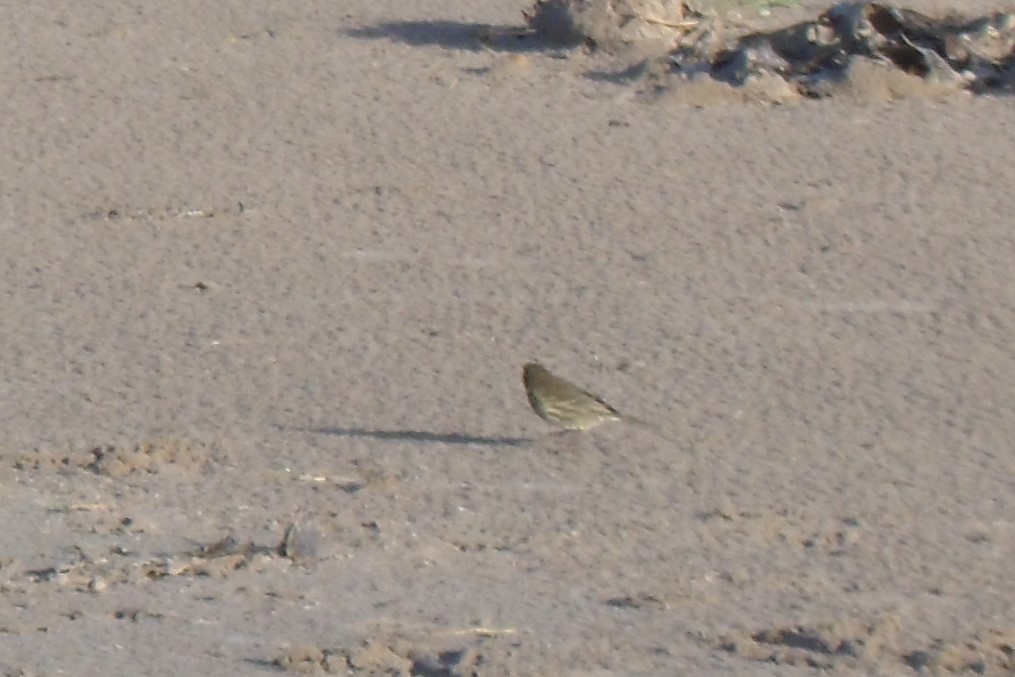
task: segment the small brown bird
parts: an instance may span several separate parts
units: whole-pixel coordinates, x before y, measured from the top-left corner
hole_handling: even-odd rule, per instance
[[[569,381],[553,374],[538,363],[530,362],[523,366],[523,381],[529,403],[536,414],[546,421],[567,430],[587,430],[595,427],[604,422],[625,419],[636,421],[622,414],[599,397],[580,388]]]

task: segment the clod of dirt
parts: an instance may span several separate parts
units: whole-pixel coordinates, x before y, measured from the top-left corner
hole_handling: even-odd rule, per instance
[[[273,662],[276,666],[284,670],[294,672],[306,674],[317,672],[323,670],[326,654],[316,646],[310,645],[296,645],[283,654],[275,658]]]
[[[697,29],[705,15],[692,9],[687,2],[679,0],[539,0],[523,15],[529,26],[546,39],[557,44],[574,45],[585,43],[609,52],[621,52],[633,46],[662,53],[677,46],[685,35]]]
[[[768,31],[747,24],[735,13],[695,11],[685,2],[661,0],[538,0],[525,17],[531,28],[546,39],[562,43],[589,44],[606,51],[629,53],[637,46],[646,57],[641,66],[628,68],[614,76],[619,79],[641,75],[641,82],[653,91],[686,90],[680,98],[693,105],[702,97],[703,104],[747,101],[782,103],[795,99],[846,96],[866,101],[916,97],[935,97],[962,92],[982,93],[1015,88],[1015,13],[1001,11],[974,18],[951,16],[935,18],[907,8],[879,2],[855,1],[839,2],[813,19]],[[711,81],[726,84],[727,88],[706,85]]]
[[[670,54],[675,70],[689,73],[707,72],[714,78],[739,86],[760,75],[775,73],[794,83],[803,95],[815,97],[825,96],[835,88],[830,85],[846,79],[850,68],[862,60],[880,64],[940,88],[986,90],[1010,83],[1015,43],[1015,15],[1003,12],[970,20],[953,17],[933,18],[910,9],[875,2],[843,2],[835,5],[811,21],[806,21],[773,31],[743,34],[724,45],[708,44],[700,40],[682,44]]]
[[[282,541],[279,545],[277,551],[280,556],[290,559],[294,564],[305,565],[314,561],[319,557],[320,533],[315,530],[300,526],[294,522],[288,526],[284,534]]]
[[[436,652],[411,652],[410,657],[412,661],[411,674],[420,677],[470,677],[477,674],[476,668],[482,661],[482,655],[471,649],[456,649]]]
[[[367,640],[360,646],[346,653],[345,658],[351,668],[357,671],[371,671],[376,674],[409,674],[413,663],[407,654],[412,650],[407,646],[401,646],[397,641],[394,645],[384,642]]]

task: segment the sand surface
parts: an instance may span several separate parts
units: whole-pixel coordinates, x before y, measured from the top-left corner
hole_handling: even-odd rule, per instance
[[[4,390],[0,419],[0,675],[257,675],[289,670],[435,675],[618,675],[879,674],[1013,671],[1015,636],[1015,451],[1015,235],[1015,107],[1008,96],[898,97],[876,83],[856,95],[776,107],[645,92],[616,74],[619,57],[568,49],[483,47],[476,26],[518,24],[524,4],[467,0],[299,2],[45,2],[10,6],[2,31],[0,193],[0,377]],[[556,437],[528,408],[520,382],[521,363],[535,358],[661,430],[613,423],[587,435]],[[794,18],[828,5],[813,2],[783,12]]]

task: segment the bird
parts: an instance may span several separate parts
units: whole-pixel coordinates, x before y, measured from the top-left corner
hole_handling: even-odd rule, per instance
[[[529,403],[534,412],[544,420],[567,431],[582,431],[591,429],[605,422],[626,419],[635,422],[639,421],[623,414],[599,397],[583,389],[571,382],[554,374],[536,361],[524,364],[522,372],[523,382]]]

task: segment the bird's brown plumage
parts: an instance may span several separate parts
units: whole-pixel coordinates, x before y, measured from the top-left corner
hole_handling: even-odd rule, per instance
[[[624,418],[621,413],[602,399],[565,379],[555,375],[538,363],[530,362],[523,366],[523,382],[530,405],[535,413],[548,422],[568,430],[587,430],[604,422]]]

